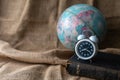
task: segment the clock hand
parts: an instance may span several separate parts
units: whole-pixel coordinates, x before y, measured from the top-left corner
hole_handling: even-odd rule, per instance
[[[90,53],[92,53],[90,51],[85,48],[85,49],[80,50],[82,51],[86,51]]]
[[[87,48],[83,49],[80,51],[84,51],[88,49],[85,49]]]
[[[91,52],[90,51],[86,49],[86,52],[87,50],[90,54]]]

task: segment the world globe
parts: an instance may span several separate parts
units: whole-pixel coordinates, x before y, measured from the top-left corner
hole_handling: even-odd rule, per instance
[[[106,22],[104,17],[100,11],[96,8],[92,6],[85,4],[78,4],[74,5],[68,8],[63,12],[58,21],[57,28],[57,34],[60,41],[65,47],[69,49],[74,50],[75,46],[76,42],[77,44],[77,39],[78,35],[83,34],[87,36],[88,37],[92,35],[96,35],[100,42],[101,41],[102,41],[105,35],[106,31]]]

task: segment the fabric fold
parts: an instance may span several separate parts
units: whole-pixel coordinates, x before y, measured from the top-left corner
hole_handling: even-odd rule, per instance
[[[42,52],[37,52],[23,51],[17,50],[13,48],[9,45],[10,44],[4,41],[0,41],[0,56],[8,57],[12,59],[14,59],[20,61],[32,63],[41,63],[45,64],[43,63],[48,64],[59,64],[64,65],[67,63],[67,59],[74,53],[72,51],[66,50],[55,49]]]

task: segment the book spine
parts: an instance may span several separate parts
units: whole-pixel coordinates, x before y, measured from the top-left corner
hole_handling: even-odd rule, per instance
[[[69,73],[69,74],[78,76],[82,76],[92,78],[99,80],[120,80],[120,76],[118,75],[119,73],[119,71],[111,69],[109,69],[102,67],[92,65],[81,63],[71,62],[73,63],[68,64],[67,69],[67,70]]]

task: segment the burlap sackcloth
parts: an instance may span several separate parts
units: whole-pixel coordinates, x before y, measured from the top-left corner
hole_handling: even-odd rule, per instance
[[[103,14],[106,18],[108,25],[107,24],[108,29],[108,33],[106,38],[100,47],[104,52],[108,52],[120,54],[120,26],[120,0],[0,0],[0,80],[92,80],[92,79],[84,77],[73,76],[68,74],[65,68],[67,60],[75,53],[69,50],[68,50],[64,47],[62,45],[59,41],[56,34],[56,25],[59,17],[64,10],[68,7],[74,4],[82,3],[86,3],[94,6],[100,9]]]

